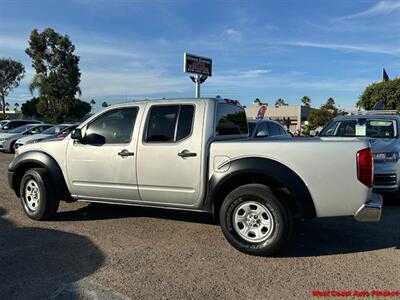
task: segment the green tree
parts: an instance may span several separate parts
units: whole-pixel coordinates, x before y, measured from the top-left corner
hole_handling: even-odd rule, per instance
[[[8,111],[9,111],[10,104],[7,102],[5,104],[5,110]]]
[[[42,115],[37,111],[37,107],[36,107],[39,102],[39,98],[35,97],[30,100],[27,101],[21,105],[21,110],[23,115],[26,116],[38,118],[42,118]]]
[[[5,98],[13,89],[18,87],[22,78],[23,78],[25,73],[25,69],[23,65],[19,62],[11,59],[2,58],[0,61],[0,97],[2,113],[4,118],[6,115],[6,105]]]
[[[372,110],[375,104],[379,101],[383,100],[385,104],[385,109],[392,110],[400,110],[400,78],[396,78],[391,80],[373,83],[366,87],[363,93],[359,98],[357,105],[358,107],[363,108],[367,110]]]
[[[310,97],[306,96],[303,96],[301,99],[301,101],[304,105],[309,106],[311,105],[311,101]]]
[[[335,106],[335,102],[333,98],[329,98],[326,103],[322,105],[319,109],[312,109],[310,113],[308,118],[309,124],[308,126],[310,130],[315,129],[315,128],[325,126],[330,120],[336,116],[339,112],[338,108]]]
[[[90,104],[92,108],[93,109],[96,103],[97,102],[93,99],[91,99],[90,102]]]
[[[65,119],[68,121],[77,121],[81,120],[84,116],[90,112],[92,107],[91,106],[89,103],[78,99],[75,99],[75,100],[72,105],[72,108],[68,117],[68,118]]]
[[[337,109],[335,105],[335,101],[332,97],[328,98],[327,102],[321,106],[321,108],[326,109],[333,113],[337,114],[338,110],[338,107]]]
[[[16,102],[14,105],[14,108],[16,112],[17,112],[20,105],[18,105],[20,104]]]
[[[75,96],[81,92],[79,86],[80,80],[79,61],[79,57],[74,54],[75,48],[67,35],[61,35],[49,27],[40,33],[35,28],[31,33],[29,41],[29,48],[26,49],[26,53],[32,58],[32,67],[36,70],[36,74],[33,78],[29,88],[32,94],[36,89],[39,93],[39,102],[36,106],[39,113],[49,122],[63,122],[70,114],[74,115],[73,109],[77,107]]]
[[[286,106],[288,105],[285,101],[284,99],[280,98],[275,102],[275,107]]]
[[[109,106],[109,105],[105,100],[102,104],[102,107],[105,108]]]

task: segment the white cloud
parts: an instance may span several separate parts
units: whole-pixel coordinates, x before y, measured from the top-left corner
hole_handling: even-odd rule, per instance
[[[186,77],[182,76],[176,77],[167,76],[159,72],[155,72],[151,71],[136,73],[89,71],[82,70],[81,83],[82,95],[84,98],[91,97],[102,97],[124,95],[131,97],[150,97],[157,94],[164,93],[181,93],[187,91],[193,87]]]
[[[347,16],[340,18],[341,19],[350,19],[354,18],[367,17],[379,15],[384,15],[389,14],[397,10],[400,10],[400,1],[396,0],[392,0],[394,1],[381,1],[376,4],[370,8],[361,12]]]
[[[229,70],[221,72],[219,73],[223,76],[233,77],[240,78],[254,78],[262,76],[271,72],[270,70],[264,69],[254,69],[250,70]]]
[[[2,51],[4,49],[19,50],[23,50],[27,48],[28,47],[28,43],[27,39],[18,38],[16,37],[4,36],[0,36],[0,51]]]
[[[351,51],[365,52],[383,54],[397,55],[400,54],[400,47],[390,46],[363,45],[344,44],[336,43],[323,43],[319,42],[299,41],[289,41],[287,42],[282,42],[283,45],[305,47],[320,48],[336,50]]]
[[[82,54],[86,54],[104,56],[126,57],[138,58],[138,56],[134,52],[117,47],[112,47],[104,46],[96,44],[79,44],[79,42],[76,46],[76,51],[75,51],[78,55]]]
[[[225,33],[228,38],[235,41],[240,41],[242,38],[242,33],[239,31],[232,28],[229,28],[225,30]]]

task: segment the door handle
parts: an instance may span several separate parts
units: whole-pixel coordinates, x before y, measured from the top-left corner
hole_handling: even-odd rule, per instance
[[[197,153],[190,152],[189,150],[185,150],[181,151],[179,154],[178,152],[178,156],[183,158],[190,157],[196,157],[197,155]]]
[[[121,150],[123,151],[118,152],[118,155],[122,157],[134,156],[134,152],[131,152],[126,149]]]

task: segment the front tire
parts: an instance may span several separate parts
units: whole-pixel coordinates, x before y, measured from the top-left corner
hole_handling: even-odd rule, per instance
[[[36,220],[45,220],[54,216],[57,212],[60,200],[57,196],[51,177],[47,170],[38,168],[34,168],[27,171],[24,175],[21,181],[20,189],[21,201],[24,212],[30,218]]]
[[[290,211],[286,205],[277,198],[267,186],[260,184],[248,184],[239,187],[230,192],[223,202],[220,211],[220,222],[223,233],[231,245],[240,251],[251,255],[264,256],[271,256],[281,249],[290,238],[292,230],[292,219]]]
[[[16,142],[12,142],[10,145],[10,149],[9,152],[13,154],[14,152],[15,154],[15,149],[16,151],[15,146]]]

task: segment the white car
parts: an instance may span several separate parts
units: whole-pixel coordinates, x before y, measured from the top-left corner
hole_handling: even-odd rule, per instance
[[[38,134],[31,135],[22,137],[16,141],[15,145],[15,149],[17,149],[22,146],[26,144],[35,143],[51,138],[56,138],[58,134],[62,133],[64,130],[70,128],[74,126],[73,124],[61,124],[59,125],[55,125],[49,128]]]
[[[0,150],[13,153],[15,152],[15,144],[17,140],[21,137],[25,136],[29,136],[37,134],[53,126],[54,125],[48,124],[44,124],[40,123],[38,124],[31,124],[18,127],[7,132],[4,132],[0,133]]]

